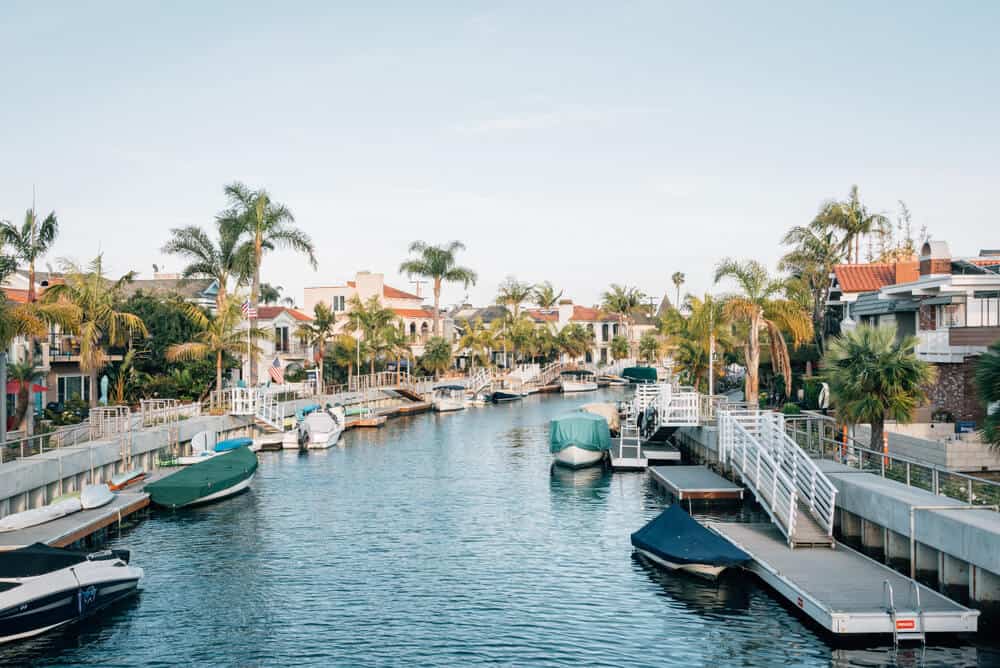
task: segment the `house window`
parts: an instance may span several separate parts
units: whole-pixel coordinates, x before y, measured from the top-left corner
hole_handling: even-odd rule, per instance
[[[606,322],[602,326],[602,341],[606,342],[609,341],[609,326]]]
[[[345,296],[333,296],[331,304],[332,310],[336,312],[345,310]]]
[[[937,316],[937,329],[965,326],[965,304],[960,303],[958,304],[939,305],[936,310]]]
[[[58,403],[64,403],[71,399],[76,398],[86,402],[90,402],[90,376],[60,376],[58,379]]]
[[[274,338],[275,352],[289,352],[290,348],[289,343],[289,329],[286,325],[281,327],[275,327],[274,332]]]

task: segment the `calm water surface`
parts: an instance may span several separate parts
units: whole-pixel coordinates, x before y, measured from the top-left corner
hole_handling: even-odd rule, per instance
[[[252,492],[212,506],[177,513],[157,513],[112,543],[132,549],[134,562],[147,570],[141,596],[118,606],[108,618],[0,650],[3,665],[175,666],[392,665],[456,666],[478,664],[576,666],[997,665],[1000,654],[970,645],[893,653],[886,648],[833,649],[749,578],[734,577],[718,585],[661,573],[633,558],[628,536],[669,503],[641,474],[551,470],[546,436],[549,418],[585,400],[534,396],[521,403],[473,409],[450,415],[429,414],[390,421],[383,430],[349,432],[338,449],[306,453],[263,453]],[[726,517],[755,518],[752,510],[731,510]],[[608,390],[602,397],[620,399],[619,390]]]

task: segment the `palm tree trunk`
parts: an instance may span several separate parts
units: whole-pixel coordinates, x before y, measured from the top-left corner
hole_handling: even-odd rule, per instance
[[[36,275],[34,259],[32,258],[29,263],[29,282],[27,298],[29,304],[34,303],[36,298],[35,289],[35,279]],[[33,426],[34,408],[32,405],[27,411],[27,418],[25,422],[25,432],[27,436],[33,435]],[[34,352],[37,339],[34,335],[28,337],[28,360],[34,369]]]
[[[760,359],[759,320],[759,316],[755,315],[751,318],[748,344],[746,348],[747,363],[746,394],[746,400],[751,408],[756,408],[758,404],[759,394],[759,363]]]
[[[89,404],[91,408],[97,407],[99,394],[97,384],[98,370],[96,366],[89,371],[90,387],[90,397]]]
[[[216,352],[216,392],[221,400],[222,384],[222,377],[223,355],[221,350]]]
[[[871,450],[878,452],[882,451],[884,447],[883,439],[884,441],[884,417],[880,417],[871,420],[870,429],[870,442],[869,446]]]
[[[435,335],[440,336],[439,327],[440,318],[439,313],[439,308],[441,285],[441,279],[435,276],[433,289],[434,299],[433,330]]]
[[[251,292],[251,307],[255,313],[258,305],[260,285],[260,268],[262,256],[262,244],[259,234],[255,240],[255,262]],[[249,380],[251,385],[256,384],[257,372],[257,360],[255,355],[250,355],[249,366]],[[257,318],[252,318],[249,324],[251,328],[255,328]]]

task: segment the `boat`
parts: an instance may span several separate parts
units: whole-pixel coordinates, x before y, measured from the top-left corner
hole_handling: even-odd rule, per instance
[[[628,385],[629,381],[627,379],[620,376],[609,374],[605,374],[598,376],[598,383],[605,383],[610,386],[623,386]]]
[[[598,385],[593,372],[581,369],[564,371],[560,375],[560,384],[562,392],[567,393],[593,391],[598,390]]]
[[[487,398],[480,394],[477,394],[472,397],[465,400],[466,406],[474,406],[479,407],[486,406],[488,402]]]
[[[634,384],[656,383],[658,378],[656,369],[653,367],[638,366],[625,368],[622,372],[622,377],[628,380],[629,383]]]
[[[592,403],[581,406],[582,411],[601,416],[607,421],[609,429],[612,435],[617,435],[620,430],[620,412],[616,403],[606,402],[600,402],[598,403]]]
[[[573,468],[577,468],[594,465],[601,462],[605,455],[611,448],[611,439],[608,424],[604,417],[583,411],[576,411],[551,420],[550,426],[550,450],[554,455],[556,464]]]
[[[440,385],[433,388],[432,405],[434,410],[440,412],[448,412],[464,410],[465,406],[466,387],[459,385]]]
[[[39,543],[0,553],[0,643],[31,637],[91,616],[115,602],[134,593],[143,575],[143,570],[129,564],[130,551],[116,549],[90,553],[53,547]]]
[[[160,506],[175,509],[223,499],[239,493],[248,488],[254,476],[258,464],[256,454],[247,447],[240,447],[189,466],[160,480],[146,485],[145,491],[149,493],[151,501]]]
[[[671,570],[678,570],[711,580],[717,579],[720,573],[727,568],[745,565],[751,561],[750,555],[695,520],[677,504],[673,504],[631,536],[632,545],[640,555],[657,564]]]
[[[13,531],[39,525],[78,512],[83,509],[78,495],[57,500],[45,506],[11,514],[0,519],[0,532]]]
[[[238,437],[240,438],[225,439],[216,443],[213,449],[214,453],[221,453],[241,447],[250,447],[253,443],[253,439],[246,437]]]
[[[310,404],[295,411],[294,417],[286,418],[284,435],[282,439],[282,449],[298,450],[302,448],[302,425],[307,416],[321,409],[320,404]]]
[[[93,485],[86,485],[81,489],[80,496],[81,505],[83,509],[94,509],[105,505],[111,502],[115,496],[107,484],[95,484]]]
[[[144,479],[146,474],[143,469],[133,469],[128,471],[114,475],[110,480],[108,486],[111,491],[119,491]]]
[[[493,392],[490,397],[490,400],[494,403],[501,403],[515,401],[523,399],[524,395],[519,392],[509,391],[502,391],[498,390]]]
[[[335,406],[322,410],[318,410],[308,413],[299,425],[299,445],[308,449],[323,449],[331,447],[337,443],[344,429],[345,421],[345,412],[342,406]]]

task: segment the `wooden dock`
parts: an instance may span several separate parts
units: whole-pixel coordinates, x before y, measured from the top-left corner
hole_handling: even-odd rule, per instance
[[[979,611],[967,608],[842,544],[836,543],[836,549],[824,548],[791,549],[778,528],[771,524],[709,523],[709,527],[749,554],[754,559],[748,568],[789,603],[830,633],[839,636],[922,632],[927,633],[962,633],[977,631]],[[889,612],[886,582],[891,587],[896,613]]]
[[[744,493],[743,488],[703,466],[660,466],[650,468],[650,474],[653,480],[663,487],[679,500],[742,500]]]
[[[145,508],[150,504],[149,495],[144,492],[123,491],[116,494],[113,502],[99,508],[81,511],[43,524],[15,531],[0,533],[0,550],[9,550],[40,542],[54,547],[66,547],[84,539],[101,530],[116,524],[120,525],[123,519]]]

